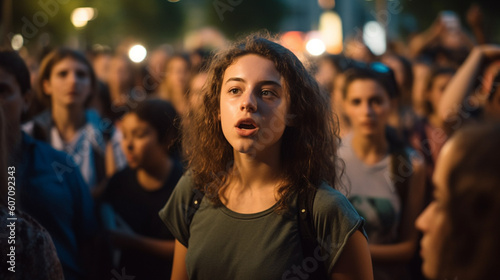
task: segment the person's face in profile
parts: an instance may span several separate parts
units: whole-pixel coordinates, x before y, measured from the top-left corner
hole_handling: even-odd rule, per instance
[[[422,267],[422,271],[427,278],[434,279],[437,277],[442,246],[443,242],[446,238],[449,229],[448,224],[447,206],[449,197],[448,180],[448,176],[454,159],[453,148],[453,139],[443,147],[436,163],[436,168],[433,177],[433,182],[435,187],[433,195],[434,199],[418,218],[416,221],[416,226],[423,234],[421,241],[421,249],[420,254],[423,260]]]

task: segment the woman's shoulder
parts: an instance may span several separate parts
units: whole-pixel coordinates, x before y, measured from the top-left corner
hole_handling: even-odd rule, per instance
[[[314,199],[313,210],[314,219],[318,222],[324,221],[323,222],[347,225],[349,227],[358,226],[363,223],[363,220],[349,201],[346,196],[326,183],[322,183],[318,188]]]
[[[193,195],[194,195],[195,187],[194,179],[191,171],[188,170],[181,176],[176,185],[172,194],[172,196],[174,196],[183,201],[190,201]]]
[[[325,263],[329,272],[331,272],[347,241],[351,237],[353,233],[359,230],[366,238],[366,233],[364,230],[364,220],[357,212],[346,197],[339,191],[330,186],[325,182],[318,187],[315,197],[313,207],[313,220],[317,238],[326,244],[331,244],[326,247],[331,248],[329,256]]]
[[[335,189],[326,183],[323,183],[319,186],[318,186],[314,201],[314,208],[315,212],[317,211],[326,212],[337,211],[348,212],[354,210],[351,204],[344,194],[343,194],[338,190]]]

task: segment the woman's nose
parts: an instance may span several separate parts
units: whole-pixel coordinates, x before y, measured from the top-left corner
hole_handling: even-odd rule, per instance
[[[73,71],[70,71],[68,74],[67,79],[69,83],[73,85],[77,83],[78,79],[78,78],[77,74]]]
[[[133,150],[133,145],[131,140],[127,138],[123,138],[122,141],[122,146],[124,150],[128,150],[129,151]]]
[[[427,227],[427,225],[428,215],[432,206],[432,203],[426,207],[423,212],[419,215],[415,221],[415,227],[422,232],[426,231]]]
[[[365,104],[364,109],[364,113],[367,115],[371,115],[369,116],[373,115],[374,111],[372,105],[370,103],[366,103],[368,104]]]
[[[240,109],[242,110],[246,110],[251,112],[255,112],[257,109],[257,101],[254,94],[251,92],[247,92],[249,93],[244,93],[241,97],[241,104]]]

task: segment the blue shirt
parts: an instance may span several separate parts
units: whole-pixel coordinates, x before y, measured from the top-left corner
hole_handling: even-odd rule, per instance
[[[21,157],[15,165],[16,175],[17,206],[23,211],[35,218],[51,235],[64,271],[65,279],[80,279],[83,275],[80,257],[81,241],[88,239],[97,231],[97,221],[94,210],[94,203],[89,190],[84,181],[78,168],[67,154],[57,151],[45,143],[34,139],[23,132],[21,147]]]

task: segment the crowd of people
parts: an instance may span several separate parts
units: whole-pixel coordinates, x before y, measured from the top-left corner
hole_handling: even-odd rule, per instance
[[[500,227],[496,221],[500,214],[500,155],[496,146],[500,141],[500,47],[490,44],[478,24],[478,10],[469,15],[474,35],[467,35],[452,12],[441,13],[430,29],[413,37],[404,48],[391,48],[383,56],[376,56],[356,38],[347,43],[343,54],[312,57],[292,53],[275,35],[255,33],[211,52],[200,49],[190,52],[175,52],[166,45],[158,47],[139,68],[120,49],[97,48],[86,52],[60,46],[44,54],[39,63],[12,50],[0,50],[0,198],[2,279],[110,279],[124,274],[140,279],[373,279],[377,280],[460,279],[500,279]],[[11,232],[3,233],[13,216],[17,217],[14,230],[15,244],[6,241]],[[11,248],[15,248],[15,273],[7,269]]]

